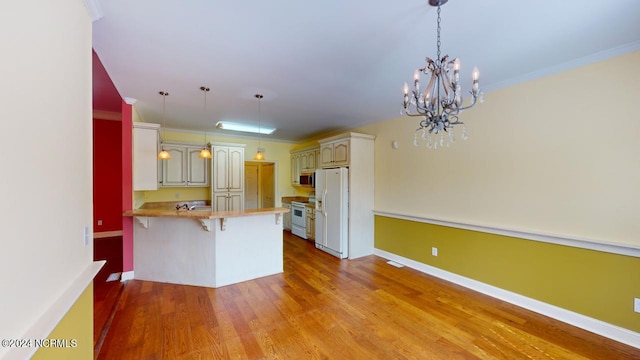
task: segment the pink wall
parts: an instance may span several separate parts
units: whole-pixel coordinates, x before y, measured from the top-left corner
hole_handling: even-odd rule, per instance
[[[132,182],[132,127],[133,107],[122,100],[122,120],[121,124],[122,156],[122,211],[131,209],[133,204],[132,199],[133,195]],[[123,241],[123,272],[133,271],[133,217],[122,217]]]
[[[94,232],[115,231],[122,230],[122,168],[121,164],[122,158],[121,153],[122,149],[121,140],[121,121],[116,121],[93,119],[93,226]],[[98,220],[102,220],[102,225],[98,225]]]

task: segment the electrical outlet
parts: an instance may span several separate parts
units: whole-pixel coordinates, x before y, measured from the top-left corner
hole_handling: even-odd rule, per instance
[[[88,226],[86,226],[84,227],[83,236],[83,243],[85,247],[88,246],[89,242],[89,230]]]
[[[97,223],[98,226],[102,226],[103,225],[103,221],[102,220],[98,220]]]
[[[177,199],[181,198],[180,197],[180,193],[178,192],[177,192],[174,194],[174,198]]]
[[[640,298],[634,298],[634,310],[636,313],[640,313]]]
[[[432,256],[438,256],[438,248],[434,247],[432,247]]]

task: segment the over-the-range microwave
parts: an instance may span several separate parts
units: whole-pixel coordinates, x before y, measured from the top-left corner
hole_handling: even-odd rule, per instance
[[[315,172],[301,172],[299,178],[299,184],[300,186],[311,187],[315,188]]]

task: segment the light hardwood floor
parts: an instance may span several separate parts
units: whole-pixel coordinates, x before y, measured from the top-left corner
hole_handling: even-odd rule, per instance
[[[374,256],[353,260],[339,260],[315,249],[313,244],[284,232],[284,273],[216,289],[131,280],[127,282],[98,358],[103,359],[545,359],[640,359],[640,349],[627,346],[410,269],[389,266],[384,259]]]

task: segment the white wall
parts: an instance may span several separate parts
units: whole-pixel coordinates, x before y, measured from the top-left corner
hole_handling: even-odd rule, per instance
[[[460,118],[468,125],[469,141],[458,140],[451,148],[438,149],[414,148],[411,141],[419,119],[405,117],[374,124],[356,130],[376,135],[375,209],[382,211],[592,240],[640,246],[640,110],[640,51],[631,53],[488,93],[485,102],[463,113]],[[390,146],[393,140],[398,141],[400,147],[396,151]]]
[[[0,338],[21,338],[43,315],[70,285],[92,262],[92,238],[87,246],[82,245],[84,226],[92,234],[92,110],[91,57],[91,22],[82,0],[39,1],[35,0],[11,0],[0,3],[0,42],[2,49],[0,60],[0,150],[2,156],[2,173],[0,177],[0,282],[2,289],[0,300]],[[0,347],[0,358],[6,349]]]

